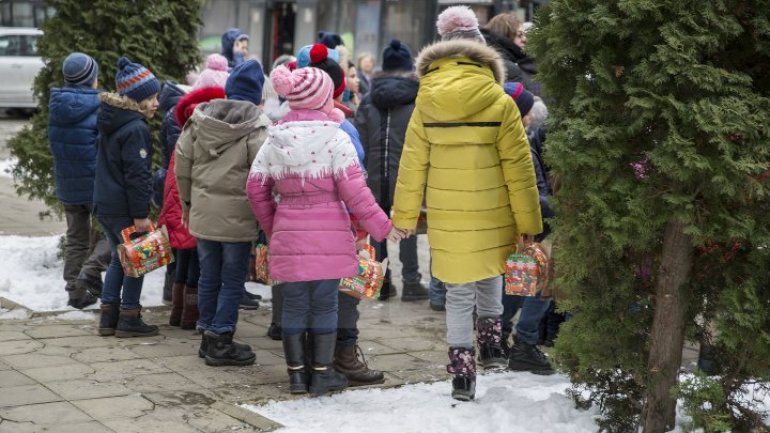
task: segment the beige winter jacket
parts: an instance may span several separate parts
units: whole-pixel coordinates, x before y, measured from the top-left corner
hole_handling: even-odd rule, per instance
[[[177,178],[179,193],[183,208],[190,211],[189,230],[196,238],[222,242],[246,242],[256,240],[258,235],[258,226],[246,196],[245,187],[251,164],[267,135],[266,128],[271,122],[261,109],[250,102],[218,99],[198,106],[185,126],[177,144],[175,174]]]

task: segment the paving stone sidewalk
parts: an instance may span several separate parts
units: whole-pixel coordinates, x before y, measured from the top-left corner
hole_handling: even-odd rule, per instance
[[[286,374],[281,343],[265,337],[271,313],[267,309],[254,312],[241,312],[236,339],[254,346],[257,356],[256,364],[249,367],[208,367],[196,356],[200,337],[193,332],[161,325],[161,335],[155,337],[123,339],[96,336],[95,321],[59,322],[44,318],[15,321],[0,321],[0,433],[54,432],[59,433],[135,432],[154,433],[269,431],[279,426],[268,420],[238,407],[238,403],[255,403],[293,398],[286,390]],[[387,302],[362,302],[360,344],[371,366],[386,372],[385,388],[423,381],[444,380],[446,356],[444,313],[432,312],[426,302],[407,303],[394,299]],[[155,310],[145,313],[145,320],[155,324],[167,323],[167,311]]]

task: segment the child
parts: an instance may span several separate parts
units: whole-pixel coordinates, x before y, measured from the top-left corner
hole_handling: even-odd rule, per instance
[[[121,230],[134,225],[138,233],[149,232],[152,222],[148,219],[152,182],[151,166],[152,156],[152,143],[147,121],[153,117],[159,106],[158,97],[160,84],[153,74],[142,65],[133,63],[125,56],[118,60],[118,71],[115,78],[117,93],[101,93],[100,98],[102,103],[97,122],[100,135],[94,192],[95,212],[109,242],[112,253],[112,260],[107,270],[103,289],[99,335],[113,335],[120,337],[150,336],[158,334],[158,326],[146,324],[142,321],[140,299],[143,281],[143,277],[135,278],[125,276],[117,252],[117,246],[123,243]]]
[[[467,402],[475,397],[476,365],[473,344],[473,310],[478,311],[477,334],[480,362],[484,368],[504,368],[506,363],[501,346],[500,313],[505,260],[521,233],[534,235],[543,231],[533,166],[526,135],[514,102],[500,86],[505,74],[499,54],[484,44],[475,15],[468,7],[447,8],[438,18],[437,27],[443,41],[424,48],[417,60],[417,71],[420,78],[419,96],[408,127],[397,180],[394,203],[394,225],[414,233],[425,193],[426,198],[428,234],[431,249],[432,273],[446,284],[447,340],[450,346],[448,372],[453,375],[453,398]]]
[[[298,393],[311,392],[318,395],[345,388],[348,384],[346,377],[332,368],[337,329],[338,279],[356,275],[358,266],[354,234],[352,230],[348,207],[374,239],[399,239],[401,235],[378,206],[366,185],[355,150],[348,136],[339,126],[345,117],[334,106],[332,81],[328,74],[312,66],[292,71],[281,65],[270,75],[275,92],[289,101],[291,110],[282,121],[269,129],[270,137],[258,154],[250,173],[247,188],[253,211],[270,242],[270,277],[283,282],[279,287],[283,294],[282,340],[290,378],[290,392]],[[309,380],[305,372],[305,332],[307,327],[312,340],[311,373]],[[273,197],[274,191],[281,195],[277,205]]]
[[[264,76],[261,66],[253,59],[234,67],[225,87],[226,99],[217,99],[198,105],[187,122],[177,144],[175,166],[179,195],[182,205],[182,218],[191,233],[197,240],[197,248],[200,264],[200,278],[198,282],[198,298],[199,318],[196,326],[204,331],[199,353],[204,354],[206,364],[212,366],[253,364],[256,358],[250,347],[232,342],[238,317],[238,306],[244,292],[251,242],[257,240],[258,228],[251,213],[244,188],[251,164],[266,137],[266,127],[271,123],[258,106],[261,102]]]
[[[198,319],[197,287],[200,273],[198,256],[196,248],[196,240],[182,223],[182,211],[176,179],[174,174],[175,164],[175,153],[172,148],[171,158],[168,170],[172,174],[166,177],[164,192],[164,203],[158,222],[159,227],[165,225],[168,231],[170,244],[175,250],[176,266],[172,294],[172,305],[168,323],[172,326],[179,326],[183,329],[193,329]],[[221,99],[225,97],[224,87],[210,87],[194,90],[180,99],[174,111],[175,124],[183,126],[191,116],[195,106],[213,99]]]
[[[68,305],[80,309],[96,303],[97,298],[92,291],[98,296],[102,289],[101,273],[111,257],[100,253],[106,248],[95,248],[89,258],[89,250],[92,244],[92,221],[94,178],[97,155],[97,114],[100,103],[97,88],[98,65],[94,59],[85,54],[76,52],[69,55],[63,62],[64,87],[51,89],[49,104],[48,137],[54,161],[54,175],[56,186],[56,195],[63,206],[67,223],[67,228],[64,257],[64,277],[69,298]],[[99,243],[107,243],[103,238]]]

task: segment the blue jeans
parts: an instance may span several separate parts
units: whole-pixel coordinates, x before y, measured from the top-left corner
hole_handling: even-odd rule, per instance
[[[516,326],[516,334],[519,339],[528,344],[533,345],[537,344],[539,336],[539,326],[553,299],[548,298],[517,296],[503,294],[502,300],[503,306],[502,323],[503,335],[509,335],[512,331],[512,319],[520,308],[522,310]]]
[[[446,284],[434,277],[431,277],[429,288],[429,301],[431,305],[441,306],[445,306],[446,302]]]
[[[198,253],[196,248],[189,249],[181,249],[177,250],[176,259],[175,283],[185,284],[189,287],[197,287],[200,276],[200,270]]]
[[[337,341],[337,346],[346,347],[354,346],[357,342],[359,331],[357,324],[360,316],[358,309],[360,300],[338,291],[338,318]]]
[[[129,217],[98,216],[97,218],[104,230],[105,236],[108,241],[112,257],[106,272],[101,298],[102,304],[119,304],[124,309],[135,309],[140,308],[140,300],[143,281],[143,277],[136,278],[125,276],[117,251],[117,247],[124,242],[121,231],[126,228],[133,225],[133,220]]]
[[[283,294],[283,308],[281,325],[283,333],[289,335],[303,334],[308,328],[312,334],[329,334],[337,331],[338,316],[338,288],[339,280],[334,280],[323,280],[299,282],[288,282],[277,285]]]
[[[245,280],[248,270],[251,242],[228,243],[198,239],[197,247],[200,264],[200,277],[198,283],[198,298],[199,318],[197,325],[200,329],[212,331],[217,334],[223,334],[233,332],[238,319],[238,312],[239,302],[245,289]]]

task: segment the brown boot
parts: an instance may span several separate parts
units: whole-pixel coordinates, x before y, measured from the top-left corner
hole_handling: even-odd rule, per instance
[[[184,293],[185,283],[174,283],[172,287],[172,304],[170,312],[169,321],[170,326],[180,326],[181,322],[182,315],[184,302]]]
[[[197,287],[184,286],[184,298],[183,309],[181,317],[181,329],[194,329],[199,318],[197,294]]]
[[[362,352],[358,345],[344,347],[337,345],[335,352],[334,366],[337,371],[343,374],[347,377],[350,386],[355,386],[379,384],[384,382],[384,375],[381,371],[369,369]],[[359,360],[358,354],[362,358]]]

